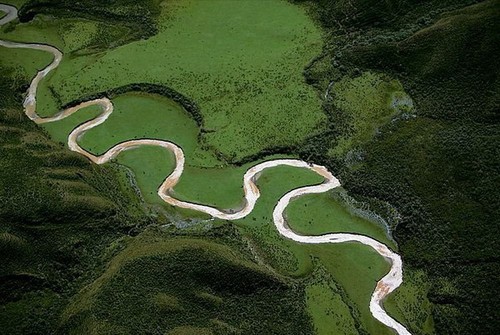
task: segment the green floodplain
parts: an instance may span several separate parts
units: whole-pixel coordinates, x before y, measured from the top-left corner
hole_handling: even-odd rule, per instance
[[[265,153],[265,149],[300,146],[310,138],[327,131],[329,116],[324,110],[325,101],[346,115],[343,126],[351,130],[328,145],[327,156],[334,159],[345,155],[375,137],[379,129],[398,115],[414,113],[413,101],[397,79],[375,71],[366,71],[355,77],[347,76],[328,86],[327,93],[306,82],[303,71],[324,52],[328,34],[311,13],[312,6],[284,1],[178,0],[172,1],[148,1],[157,11],[157,32],[147,39],[119,41],[131,30],[130,26],[84,17],[37,15],[27,23],[16,23],[0,31],[0,39],[51,44],[65,52],[61,65],[40,84],[36,111],[43,116],[53,115],[64,106],[127,84],[150,83],[169,87],[197,104],[203,121],[197,120],[182,105],[168,97],[144,92],[127,92],[112,96],[115,110],[105,123],[87,132],[80,140],[81,146],[94,154],[101,154],[117,143],[132,139],[151,138],[172,141],[184,149],[187,167],[173,193],[177,198],[227,209],[239,207],[243,198],[242,179],[245,171],[260,161],[297,155]],[[87,285],[63,310],[63,329],[76,333],[116,333],[139,332],[137,317],[126,319],[135,298],[146,299],[157,323],[163,322],[157,309],[171,316],[188,310],[181,303],[204,306],[223,305],[226,314],[239,297],[226,297],[224,291],[211,282],[188,286],[197,298],[187,297],[171,278],[159,284],[166,272],[152,270],[132,284],[132,296],[124,288],[124,283],[146,267],[162,267],[176,271],[172,259],[188,268],[201,256],[210,259],[212,271],[240,271],[254,275],[273,293],[262,291],[241,303],[250,305],[275,293],[284,302],[302,298],[316,334],[393,334],[370,315],[369,300],[377,281],[388,272],[389,265],[370,248],[356,244],[326,245],[301,245],[281,238],[275,230],[272,220],[272,211],[279,198],[293,188],[321,182],[321,178],[309,171],[288,167],[278,167],[265,171],[257,181],[262,194],[254,210],[246,218],[232,222],[212,221],[198,213],[173,208],[164,204],[157,195],[157,188],[175,166],[172,154],[156,147],[143,147],[123,152],[108,168],[114,170],[123,189],[137,186],[139,192],[128,191],[140,200],[140,209],[155,218],[156,227],[175,226],[176,234],[197,234],[198,239],[169,240],[170,236],[160,231],[157,236],[148,230],[136,237],[114,241],[106,249],[113,257],[105,271],[87,280]],[[326,194],[304,196],[291,204],[286,213],[290,225],[297,233],[314,235],[330,232],[351,232],[367,235],[384,243],[397,252],[398,246],[388,231],[391,221],[376,215],[342,188]],[[403,285],[384,302],[386,310],[415,334],[434,334],[432,306],[427,297],[429,286],[426,272],[415,268],[405,268]],[[14,69],[10,76],[24,82],[50,62],[50,55],[32,50],[1,49],[1,67]],[[259,258],[260,267],[212,241],[203,241],[203,232],[220,229],[232,224]],[[71,129],[101,113],[97,107],[90,107],[58,122],[42,125],[51,140],[65,144]],[[212,334],[207,323],[231,333],[231,325],[215,323],[213,315],[201,321],[185,312],[188,325],[179,324],[167,334]],[[275,289],[281,279],[300,281],[304,292]],[[110,307],[111,296],[119,292],[119,306]],[[256,319],[267,312],[258,309],[247,312]],[[314,71],[323,72],[321,58]],[[145,294],[145,287],[152,287],[153,296]],[[178,250],[190,250],[183,259]],[[31,2],[11,1],[18,6]],[[286,304],[276,310],[286,313]],[[110,309],[109,316],[98,309]]]

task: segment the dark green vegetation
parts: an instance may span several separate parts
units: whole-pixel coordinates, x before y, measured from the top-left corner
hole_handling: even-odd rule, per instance
[[[280,278],[265,268],[247,260],[244,255],[226,246],[204,240],[183,238],[165,239],[158,230],[137,237],[129,243],[123,242],[126,246],[110,263],[104,274],[77,296],[65,312],[63,317],[65,328],[74,329],[81,333],[97,332],[103,334],[116,334],[118,329],[133,333],[157,333],[160,328],[163,334],[170,334],[181,327],[203,328],[207,334],[305,334],[311,332],[310,322],[302,303],[296,303],[304,298],[298,284]],[[139,310],[130,307],[138,305],[143,306]],[[183,334],[192,334],[186,330]]]
[[[277,275],[261,264],[255,264],[248,249],[235,229],[227,226],[200,233],[146,227],[154,223],[154,218],[145,215],[132,189],[120,183],[119,170],[112,166],[102,167],[93,165],[50,140],[42,130],[24,117],[20,108],[23,88],[27,78],[14,75],[13,69],[2,67],[1,71],[5,76],[0,87],[1,184],[0,237],[0,329],[7,334],[135,334],[139,333],[162,334],[303,334],[312,333],[310,318],[305,312],[304,283]]]
[[[324,105],[333,122],[331,132],[323,135],[320,140],[330,140],[331,146],[312,145],[303,157],[313,157],[338,172],[345,187],[351,194],[367,201],[382,200],[393,204],[402,218],[394,232],[407,269],[421,269],[427,272],[430,282],[429,298],[432,303],[436,332],[440,334],[493,334],[500,330],[498,294],[500,265],[498,257],[499,235],[499,183],[500,151],[499,105],[500,1],[413,1],[407,0],[379,1],[317,1],[313,9],[320,21],[332,31],[330,50],[307,71],[308,80],[322,91],[326,90],[330,81],[337,82],[346,78],[358,78],[368,72],[385,73],[399,79],[414,102],[415,109],[395,116],[394,121],[379,127],[375,137],[342,155],[334,155],[338,140],[353,135],[349,112],[327,100]],[[330,96],[336,98],[334,89]]]
[[[159,14],[159,0],[144,0],[139,3],[135,0],[106,0],[108,1],[96,0],[75,1],[67,0],[60,1],[40,0],[30,0],[23,4],[19,9],[19,20],[22,22],[29,22],[37,15],[43,14],[57,17],[58,18],[75,18],[92,20],[100,23],[99,30],[100,33],[95,35],[94,39],[87,47],[90,49],[101,50],[121,45],[134,40],[147,38],[152,36],[157,33],[156,18]],[[109,29],[109,26],[115,26],[115,29]]]
[[[1,140],[0,153],[0,191],[0,252],[1,258],[0,277],[1,289],[0,326],[2,332],[16,334],[35,333],[44,334],[51,333],[58,321],[58,316],[70,295],[75,293],[103,263],[100,259],[104,246],[120,235],[145,220],[131,190],[116,181],[116,171],[112,168],[95,166],[50,140],[46,134],[24,117],[19,105],[22,101],[21,94],[27,78],[20,76],[8,78],[14,73],[11,69],[2,67],[0,119]]]

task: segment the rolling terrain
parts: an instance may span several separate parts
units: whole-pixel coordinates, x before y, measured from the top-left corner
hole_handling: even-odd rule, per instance
[[[498,62],[500,1],[413,1],[409,0],[381,1],[358,0],[353,2],[316,1],[317,19],[332,31],[332,45],[324,61],[319,61],[308,73],[308,80],[324,92],[330,81],[358,80],[370,73],[389,75],[399,80],[413,101],[414,110],[405,110],[384,125],[380,125],[374,138],[358,145],[344,155],[337,155],[339,139],[355,137],[355,127],[334,127],[331,133],[318,138],[332,138],[333,145],[308,154],[332,170],[339,171],[339,177],[353,196],[371,202],[387,201],[396,207],[401,218],[393,233],[410,270],[426,271],[429,281],[429,297],[437,334],[491,334],[499,331],[497,290],[499,263],[497,252],[498,244],[498,187],[499,175],[498,146],[500,135],[498,123],[499,107]],[[332,113],[335,124],[350,124],[353,112],[334,101],[343,90],[330,92],[333,100],[324,107]]]
[[[65,54],[58,69],[41,82],[37,109],[44,117],[95,98],[108,97],[116,108],[105,123],[86,132],[78,141],[92,155],[100,155],[119,142],[143,138],[174,142],[182,147],[187,158],[184,173],[175,189],[174,198],[237,211],[242,205],[241,179],[250,166],[275,158],[298,159],[324,165],[341,179],[344,188],[320,195],[307,195],[291,203],[285,213],[289,226],[300,234],[313,235],[342,232],[368,235],[402,254],[405,265],[403,285],[385,301],[384,308],[413,334],[489,334],[498,329],[495,287],[497,232],[498,130],[498,1],[290,1],[271,1],[264,12],[257,3],[174,1],[115,1],[110,5],[90,0],[79,3],[15,0],[21,18],[1,28],[0,39],[53,44]],[[97,116],[101,109],[93,105],[63,120],[37,127],[23,116],[22,101],[32,76],[52,61],[44,52],[2,48],[1,116],[2,130],[2,187],[1,202],[2,291],[10,292],[1,302],[0,327],[12,333],[138,333],[197,334],[255,333],[386,334],[393,333],[372,317],[368,305],[377,281],[389,271],[388,265],[374,251],[359,245],[302,245],[282,238],[273,227],[273,206],[292,189],[322,181],[312,172],[290,167],[277,167],[261,173],[256,183],[262,194],[249,216],[231,222],[164,205],[156,190],[176,165],[173,155],[152,146],[122,153],[115,162],[98,167],[67,150],[65,140],[74,127]],[[274,305],[277,313],[268,313],[265,306]]]

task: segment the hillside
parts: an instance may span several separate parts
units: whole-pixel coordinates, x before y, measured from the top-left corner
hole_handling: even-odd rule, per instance
[[[344,93],[334,85],[330,93],[333,102],[325,101],[325,109],[333,115],[332,133],[323,135],[334,144],[321,150],[304,152],[340,171],[347,189],[366,201],[387,201],[397,208],[401,218],[394,232],[407,266],[427,271],[431,285],[429,297],[433,305],[433,315],[437,334],[491,334],[499,330],[498,300],[496,294],[498,283],[499,259],[496,251],[499,244],[498,212],[499,152],[500,129],[498,121],[500,88],[498,78],[500,66],[497,55],[500,51],[500,2],[492,0],[475,3],[471,1],[359,1],[345,2],[317,1],[314,8],[320,21],[331,30],[332,44],[324,60],[318,61],[308,72],[308,80],[324,92],[329,81],[345,81],[349,78],[362,78],[368,73],[384,74],[399,80],[412,100],[413,108],[402,111],[376,130],[376,135],[341,155],[334,155],[338,139],[351,138],[355,134],[349,125],[352,111],[335,103]]]

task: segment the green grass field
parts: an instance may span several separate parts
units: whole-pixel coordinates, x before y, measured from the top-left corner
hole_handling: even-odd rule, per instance
[[[301,8],[282,1],[251,2],[219,1],[170,2],[163,10],[164,14],[160,21],[160,33],[148,40],[135,42],[104,53],[78,57],[70,56],[65,58],[56,72],[43,83],[40,88],[39,113],[43,115],[53,114],[59,107],[58,99],[66,103],[85,95],[130,83],[139,82],[162,83],[190,97],[200,105],[206,129],[212,131],[205,135],[207,143],[223,153],[230,159],[237,159],[257,152],[267,147],[300,143],[305,137],[322,129],[325,118],[315,91],[304,82],[302,70],[313,57],[320,53],[322,44],[321,33]],[[70,46],[77,50],[85,45],[86,35],[94,32],[94,27],[88,21],[67,23],[70,28],[60,33],[51,23],[39,19],[18,31],[2,35],[6,38],[23,36],[22,40],[34,40],[53,43],[68,53]],[[50,31],[43,39],[35,35],[48,26]],[[79,41],[74,36],[75,31],[85,31]],[[49,87],[58,94],[55,98]]]
[[[8,67],[14,68],[21,74],[28,76],[28,78],[35,74],[37,70],[41,69],[51,62],[51,56],[45,52],[33,50],[21,49],[14,49],[2,48],[2,65]]]
[[[334,291],[334,287],[330,286],[326,283],[320,283],[309,286],[306,291],[307,297],[307,306],[309,311],[313,318],[313,320],[317,334],[331,335],[344,334],[356,334],[357,332],[353,318],[348,307],[342,299],[342,297],[339,293]]]
[[[319,235],[331,232],[351,232],[370,236],[386,244],[391,248],[395,247],[394,242],[390,240],[385,232],[384,228],[353,214],[349,212],[346,206],[334,198],[330,192],[317,195],[307,195],[294,200],[289,206],[286,212],[290,226],[297,232],[306,235]]]

